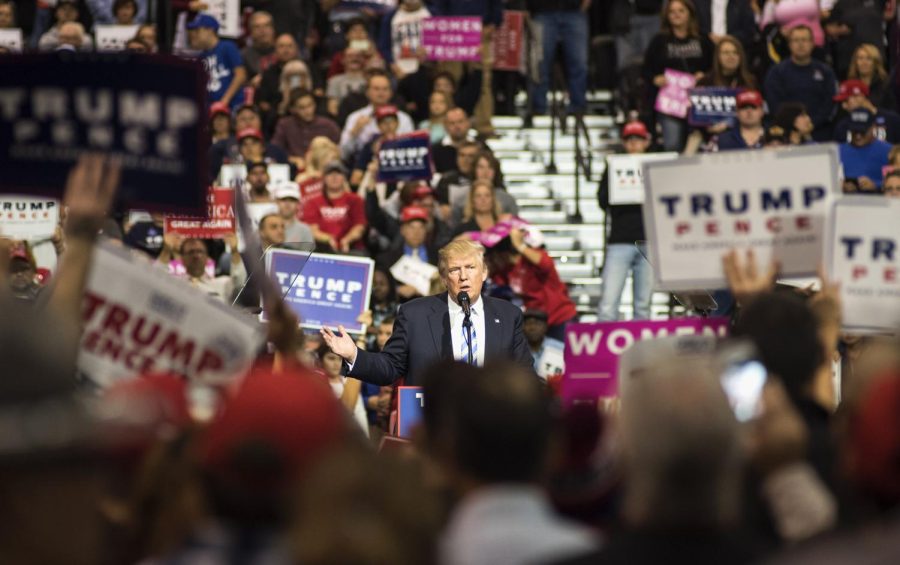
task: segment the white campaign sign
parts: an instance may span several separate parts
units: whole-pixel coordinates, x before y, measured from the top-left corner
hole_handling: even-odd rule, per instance
[[[778,150],[771,149],[725,152],[644,165],[644,179],[647,198],[643,210],[650,262],[656,278],[656,289],[668,291],[722,288],[726,286],[721,257],[731,249],[752,249],[760,265],[767,265],[773,258],[780,263],[782,277],[801,277],[814,275],[825,251],[825,229],[833,196],[839,192],[837,147],[833,144]]]
[[[897,333],[900,328],[900,224],[900,199],[885,198],[877,196],[848,196],[837,200],[833,210],[827,259],[829,279],[839,282],[843,309],[843,325],[846,331]]]
[[[390,271],[395,280],[403,284],[407,284],[413,286],[420,295],[427,296],[430,294],[431,280],[437,275],[438,271],[437,267],[410,256],[404,255],[391,267]]]
[[[139,25],[95,25],[95,32],[97,51],[120,51],[125,50],[127,42],[136,36]]]
[[[151,371],[174,371],[195,380],[210,383],[230,380],[247,370],[264,338],[261,329],[255,320],[209,296],[151,263],[147,258],[108,243],[100,243],[95,250],[84,296],[83,315],[84,330],[78,364],[78,369],[101,386]]]
[[[59,201],[54,199],[25,196],[12,196],[2,195],[0,199],[0,235],[14,239],[35,240],[48,238],[53,235],[59,220]]]
[[[224,37],[237,38],[241,36],[240,5],[240,0],[204,0],[208,6],[205,12],[215,17],[220,24],[219,35]]]
[[[23,41],[23,31],[19,28],[13,28],[9,29],[0,29],[0,47],[4,47],[14,52],[22,52],[24,44]]]
[[[678,158],[678,152],[667,152],[665,153],[630,154],[611,155],[607,156],[607,166],[609,186],[609,205],[644,204],[644,198],[643,163],[658,161],[668,161]]]

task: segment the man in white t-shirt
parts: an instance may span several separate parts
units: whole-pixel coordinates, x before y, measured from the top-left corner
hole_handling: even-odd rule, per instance
[[[406,108],[417,122],[428,118],[428,98],[430,94],[430,81],[423,64],[425,60],[425,53],[422,43],[421,22],[432,15],[421,0],[401,0],[398,9],[390,19],[390,48],[385,50],[385,57],[391,71],[398,81],[398,91],[404,99],[408,101]]]

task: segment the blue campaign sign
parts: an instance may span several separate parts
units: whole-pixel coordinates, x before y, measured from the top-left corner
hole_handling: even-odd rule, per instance
[[[425,179],[430,179],[432,175],[432,168],[429,133],[420,131],[405,135],[392,140],[383,142],[378,155],[379,165],[377,177],[378,182],[396,182]]]
[[[266,254],[266,269],[281,291],[286,304],[299,316],[301,328],[319,329],[324,325],[334,328],[342,324],[349,333],[363,333],[366,326],[356,320],[369,308],[370,293],[375,262],[369,258],[324,254],[311,254],[301,251],[274,249]]]
[[[121,204],[131,208],[205,215],[208,182],[206,160],[208,137],[204,130],[206,119],[206,77],[201,62],[168,56],[113,53],[82,54],[67,52],[0,57],[0,192],[61,197],[69,170],[82,152],[95,151],[119,156],[122,161],[123,173],[118,195]]]
[[[722,87],[703,87],[689,90],[690,107],[688,117],[690,125],[700,127],[709,127],[727,121],[731,127],[736,123],[736,97],[739,89]]]
[[[398,388],[398,435],[401,437],[410,437],[413,428],[422,420],[424,404],[424,396],[422,387],[402,386]]]

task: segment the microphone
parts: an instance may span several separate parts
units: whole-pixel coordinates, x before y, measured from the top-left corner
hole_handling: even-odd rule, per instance
[[[466,318],[470,318],[471,308],[470,299],[468,295],[465,291],[460,291],[457,296],[457,301],[460,305],[463,311]]]

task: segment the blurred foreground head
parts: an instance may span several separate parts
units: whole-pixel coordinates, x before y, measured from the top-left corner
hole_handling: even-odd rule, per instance
[[[347,437],[347,415],[324,380],[304,370],[275,374],[267,371],[257,370],[248,375],[241,383],[218,417],[213,421],[200,441],[200,457],[213,510],[221,518],[238,525],[270,526],[280,523],[286,516],[286,494],[305,473],[327,452]]]
[[[428,444],[433,453],[458,479],[468,484],[525,483],[537,481],[546,469],[553,422],[550,399],[537,378],[521,367],[509,363],[489,364],[480,369],[463,364],[446,362],[435,365],[429,372],[424,387],[426,399],[424,417]]]
[[[707,360],[681,360],[676,362],[657,362],[642,375],[630,382],[622,397],[619,431],[625,469],[626,490],[624,512],[629,526],[638,528],[721,529],[737,519],[741,461],[737,424],[711,363]]]

